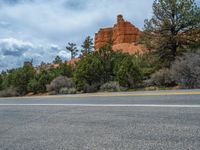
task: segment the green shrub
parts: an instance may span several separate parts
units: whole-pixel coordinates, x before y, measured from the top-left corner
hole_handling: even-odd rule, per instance
[[[51,74],[51,72],[49,71],[43,70],[37,73],[36,74],[34,77],[34,79],[30,80],[29,84],[28,85],[28,91],[31,92],[38,93],[42,93],[47,91],[46,89],[46,85],[50,83],[53,79],[55,74]]]
[[[82,92],[86,93],[90,93],[97,92],[99,90],[100,84],[101,83],[93,83],[92,85],[86,84],[84,84]]]
[[[148,79],[150,78],[152,74],[161,69],[165,66],[164,62],[161,62],[159,59],[159,57],[157,53],[153,52],[149,52],[149,53],[141,55],[137,55],[139,56],[135,58],[138,62],[140,68],[143,75],[143,79]]]
[[[97,83],[101,83],[103,80],[103,75],[104,69],[103,64],[100,58],[97,56],[93,54],[88,54],[90,55],[87,55],[80,60],[77,65],[74,74],[73,79],[76,85],[76,88],[80,91],[96,91],[96,86]],[[94,90],[90,89],[92,88],[95,88]]]
[[[166,86],[166,87],[175,85],[175,82],[172,76],[172,74],[170,70],[166,68],[165,68],[163,69],[162,69],[158,71],[151,75],[151,78],[145,83],[149,86]]]
[[[122,58],[123,58],[125,54],[123,54],[120,52],[115,52],[113,51],[111,46],[107,44],[106,44],[97,51],[96,50],[95,55],[101,60],[102,66],[103,68],[101,73],[102,83],[107,83],[105,82],[113,81],[114,79],[115,74],[114,73],[115,68],[118,68],[116,67],[118,63],[119,62],[120,62]]]
[[[172,72],[172,74],[174,78],[178,85],[179,85],[184,88],[200,88],[200,51],[196,52],[198,53],[190,53],[184,54],[184,56],[177,58],[175,62],[173,63],[171,68]]]
[[[60,75],[69,77],[70,79],[72,77],[73,69],[71,65],[69,65],[65,62],[61,64],[60,65],[58,68],[58,72],[59,70]]]
[[[47,84],[47,91],[50,92],[55,91],[56,94],[58,94],[61,88],[73,88],[74,86],[74,85],[73,81],[69,78],[62,76],[58,76],[60,77],[56,77],[48,86]]]
[[[143,78],[142,73],[139,66],[135,60],[137,59],[132,56],[128,56],[124,58],[119,65],[118,70],[116,70],[116,79],[119,83],[121,86],[129,88],[134,88],[138,86],[141,82]]]
[[[40,90],[40,83],[35,79],[34,79],[30,81],[28,85],[28,91],[35,93],[38,93]]]
[[[101,91],[115,92],[120,91],[122,90],[122,86],[121,88],[118,82],[110,81],[112,82],[108,82],[102,85],[100,88]]]
[[[17,88],[19,93],[21,94],[19,95],[23,95],[27,93],[28,91],[28,83],[34,78],[35,72],[35,71],[31,63],[29,62],[25,62],[23,67],[21,68],[15,69],[9,72],[8,73],[8,74],[6,78],[7,82],[7,87],[11,87],[9,86],[15,87]]]

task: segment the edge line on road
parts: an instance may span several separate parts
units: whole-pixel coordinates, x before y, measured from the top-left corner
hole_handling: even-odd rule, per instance
[[[0,106],[68,106],[85,107],[153,107],[170,108],[200,108],[200,105],[164,105],[154,104],[156,105],[148,104],[0,104]]]

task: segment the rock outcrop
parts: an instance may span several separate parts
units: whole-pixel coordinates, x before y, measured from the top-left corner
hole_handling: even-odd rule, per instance
[[[95,34],[95,48],[98,49],[105,45],[106,44],[111,44],[113,48],[113,50],[121,50],[125,52],[127,52],[131,54],[138,53],[142,53],[145,49],[143,46],[139,45],[136,44],[136,42],[139,37],[141,32],[139,29],[129,22],[124,20],[122,15],[118,15],[117,19],[117,23],[115,24],[113,28],[108,28],[100,29],[98,33]]]
[[[98,49],[105,45],[106,44],[112,43],[112,36],[113,32],[112,28],[103,28],[105,29],[100,29],[98,33],[95,33],[95,48]]]

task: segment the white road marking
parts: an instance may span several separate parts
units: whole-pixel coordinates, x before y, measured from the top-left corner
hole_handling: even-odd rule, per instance
[[[71,106],[88,107],[154,107],[175,108],[200,108],[200,105],[168,105],[152,104],[0,104],[0,106]]]

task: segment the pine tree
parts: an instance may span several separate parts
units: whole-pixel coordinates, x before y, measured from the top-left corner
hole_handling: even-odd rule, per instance
[[[151,50],[155,50],[159,52],[161,58],[170,61],[174,60],[177,55],[190,48],[196,45],[200,42],[200,8],[196,5],[195,0],[155,0],[153,4],[153,17],[149,20],[145,20],[144,32],[142,38],[141,38],[144,43]]]
[[[54,61],[52,62],[55,64],[61,64],[62,63],[62,59],[58,56],[56,56]]]
[[[88,35],[83,43],[83,45],[81,45],[82,49],[81,51],[83,56],[87,54],[91,53],[94,47],[93,43],[93,39],[89,36]]]
[[[66,49],[71,52],[71,60],[75,58],[78,54],[78,50],[75,43],[68,43],[68,46],[66,46]]]

